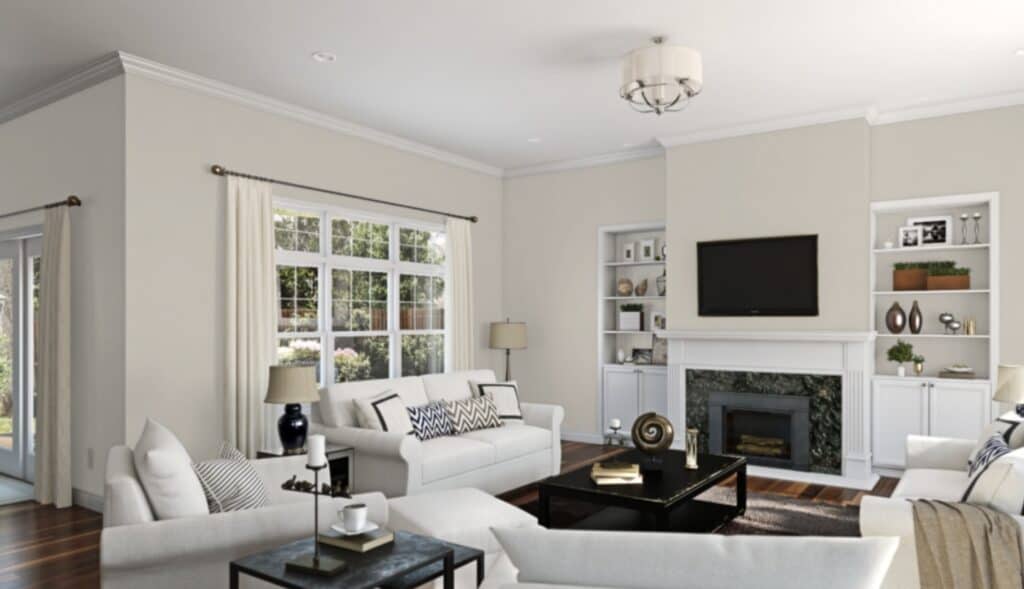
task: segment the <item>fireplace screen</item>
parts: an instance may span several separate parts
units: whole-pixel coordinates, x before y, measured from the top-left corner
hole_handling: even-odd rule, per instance
[[[810,455],[809,451],[810,439],[809,401],[807,397],[768,394],[716,392],[710,394],[708,403],[709,419],[709,439],[711,452],[744,455],[751,464],[802,470],[809,469]]]
[[[791,456],[791,415],[745,410],[727,410],[725,419],[726,453],[739,454],[789,460]]]

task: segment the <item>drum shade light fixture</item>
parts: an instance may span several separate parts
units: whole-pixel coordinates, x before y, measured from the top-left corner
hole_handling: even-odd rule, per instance
[[[692,97],[700,93],[702,89],[702,59],[700,53],[688,47],[664,44],[664,36],[652,37],[653,46],[635,50],[626,56],[623,65],[623,77],[619,95],[639,112],[661,114],[665,112],[676,112],[686,107]]]

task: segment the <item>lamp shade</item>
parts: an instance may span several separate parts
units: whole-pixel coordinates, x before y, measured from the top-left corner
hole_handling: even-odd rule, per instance
[[[294,404],[320,401],[314,366],[278,366],[270,366],[268,390],[264,402],[276,404]]]
[[[999,365],[998,370],[997,387],[992,400],[1008,403],[1024,403],[1024,366],[1018,365]]]
[[[522,322],[507,322],[495,322],[490,324],[490,348],[495,349],[525,349],[527,346],[527,335],[526,324]]]

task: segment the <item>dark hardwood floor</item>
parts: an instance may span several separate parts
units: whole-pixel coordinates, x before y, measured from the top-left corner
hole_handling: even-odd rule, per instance
[[[100,514],[78,507],[61,510],[39,506],[33,502],[24,502],[0,507],[0,589],[32,587],[90,588],[99,586],[99,546],[102,518]],[[753,477],[748,477],[748,491],[788,496],[840,505],[858,505],[864,495],[889,496],[898,479],[883,478],[872,491],[863,491]],[[610,458],[621,452],[620,448],[572,442],[563,442],[562,471],[566,472],[588,466],[594,462]],[[529,487],[502,495],[504,499],[516,504],[527,503],[536,499],[536,490]]]

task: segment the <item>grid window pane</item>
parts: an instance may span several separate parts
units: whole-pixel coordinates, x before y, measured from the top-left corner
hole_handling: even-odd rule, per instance
[[[444,371],[444,336],[440,334],[426,334],[422,335],[401,335],[402,376],[416,376],[425,374],[440,373]]]
[[[320,249],[320,215],[305,212],[283,209],[274,209],[274,219],[275,241],[277,249],[291,251],[319,253]]]
[[[293,337],[291,338],[280,338],[277,350],[277,364],[288,366],[314,366],[316,373],[317,382],[322,382],[320,371],[321,343],[319,338],[307,338]]]
[[[337,331],[384,331],[388,330],[387,317],[387,272],[379,272],[342,269],[332,269],[332,330]]]
[[[445,244],[445,233],[405,228],[399,228],[399,260],[405,262],[411,262],[427,264],[443,264],[445,260],[444,250]]]
[[[389,336],[352,336],[352,337],[335,337],[333,354],[335,371],[334,382],[347,382],[374,379],[389,378],[390,365]]]
[[[331,222],[331,245],[333,254],[366,258],[386,260],[389,256],[390,227],[386,224],[382,224],[338,218],[333,218]]]
[[[278,331],[285,332],[306,332],[317,331],[318,325],[318,292],[319,286],[318,271],[316,267],[293,266],[278,266],[279,309],[278,314]]]
[[[401,274],[399,280],[400,330],[439,330],[444,329],[444,278],[436,277]]]

